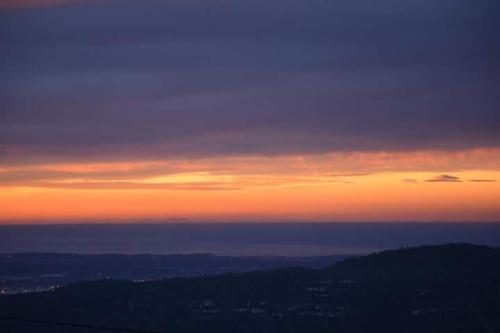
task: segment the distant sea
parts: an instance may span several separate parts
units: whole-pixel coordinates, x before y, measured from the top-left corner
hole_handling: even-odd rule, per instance
[[[500,246],[500,223],[392,223],[201,223],[167,224],[101,224],[0,226],[0,253],[35,252],[80,253],[92,254],[109,253],[135,254],[140,253],[165,254],[211,253],[218,255],[241,256],[299,256],[361,254],[388,249],[429,244],[440,244],[454,242],[463,242],[496,246]]]

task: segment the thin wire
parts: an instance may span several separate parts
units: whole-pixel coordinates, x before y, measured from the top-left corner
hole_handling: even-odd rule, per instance
[[[97,330],[114,332],[133,333],[164,333],[163,331],[147,330],[139,329],[123,328],[103,326],[96,325],[75,323],[69,322],[61,322],[49,320],[45,320],[24,318],[12,316],[0,316],[0,320],[8,321],[12,321],[37,324],[42,324],[55,326],[91,329],[92,330]]]

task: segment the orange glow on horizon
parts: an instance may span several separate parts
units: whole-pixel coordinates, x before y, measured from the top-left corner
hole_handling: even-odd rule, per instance
[[[333,154],[306,156],[220,158],[215,160],[167,161],[144,161],[88,164],[46,164],[31,166],[4,166],[0,171],[0,214],[2,223],[21,223],[28,221],[70,222],[74,220],[103,221],[128,221],[146,219],[158,220],[181,217],[197,221],[305,221],[500,221],[500,153],[496,151],[477,151],[473,152],[441,153],[424,152],[412,153],[379,153]],[[484,169],[470,168],[478,160],[488,162],[481,163]]]

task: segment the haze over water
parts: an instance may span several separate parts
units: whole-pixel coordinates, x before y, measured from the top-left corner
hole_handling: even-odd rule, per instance
[[[296,256],[351,254],[361,254],[388,249],[427,244],[441,244],[453,242],[464,242],[494,246],[500,246],[500,224],[492,223],[265,223],[186,223],[182,224],[132,224],[26,225],[0,226],[0,253],[34,252],[85,253],[116,253],[135,254],[140,253],[165,254],[210,253],[218,255],[242,256],[261,255]]]

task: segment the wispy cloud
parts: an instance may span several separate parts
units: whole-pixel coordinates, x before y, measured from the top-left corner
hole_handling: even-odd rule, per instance
[[[400,180],[404,183],[413,184],[418,184],[419,182],[418,180],[411,178],[408,178]]]
[[[449,182],[456,183],[463,182],[460,178],[455,176],[443,174],[444,175],[439,175],[427,180],[424,181],[426,182]]]
[[[167,190],[216,191],[238,190],[239,188],[231,184],[224,183],[210,182],[162,183],[144,183],[120,181],[122,182],[67,182],[63,183],[51,182],[39,182],[27,184],[28,187],[63,189],[94,190]]]
[[[469,180],[469,182],[497,182],[497,180],[491,179],[473,179]]]
[[[69,171],[46,168],[23,168],[22,170],[0,171],[0,185],[5,184],[10,184],[43,181],[55,181],[69,179],[77,179],[107,181],[118,181],[166,175],[180,172],[183,169],[174,169],[167,163],[162,165],[154,165],[131,168],[127,170],[113,169],[109,167],[104,169],[91,171]]]
[[[336,173],[332,174],[332,177],[359,177],[372,175],[374,173],[368,172],[348,172],[344,173]]]

